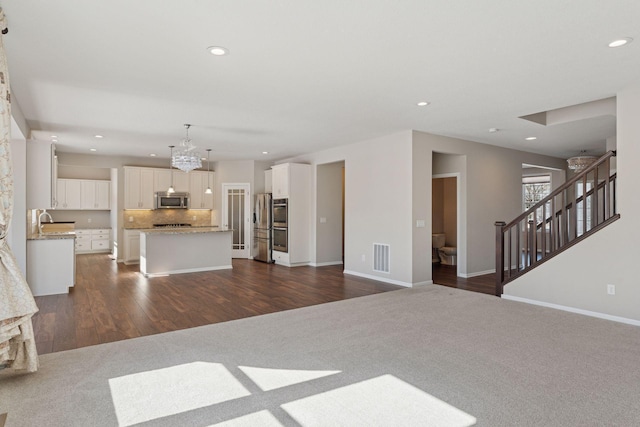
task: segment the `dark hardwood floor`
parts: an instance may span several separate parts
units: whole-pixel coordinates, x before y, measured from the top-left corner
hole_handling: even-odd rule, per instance
[[[39,312],[32,318],[38,352],[43,354],[193,327],[340,300],[401,289],[402,287],[343,274],[341,265],[322,267],[302,267],[290,268],[247,260],[233,260],[234,269],[147,278],[140,274],[138,265],[127,266],[110,259],[108,255],[77,255],[77,271],[76,286],[67,294],[36,297]],[[479,278],[463,279],[455,278],[455,267],[434,268],[434,283],[493,294],[493,282]]]
[[[442,285],[491,295],[495,295],[495,274],[490,274],[478,276],[470,278],[462,278],[456,276],[456,266],[444,265],[437,263],[432,266],[432,273],[433,283]]]

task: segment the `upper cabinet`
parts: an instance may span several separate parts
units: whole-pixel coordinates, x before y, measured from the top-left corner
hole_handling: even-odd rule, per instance
[[[161,191],[167,191],[173,182],[174,191],[178,192],[190,192],[190,185],[189,174],[182,171],[176,170],[171,171],[170,169],[154,169],[154,191],[158,192]]]
[[[90,180],[81,180],[80,184],[81,188],[81,209],[110,210],[110,181]]]
[[[148,168],[128,167],[124,167],[125,177],[125,209],[153,209],[154,201],[154,169]]]
[[[98,180],[64,179],[58,179],[56,187],[56,201],[55,208],[59,210],[110,210],[110,181]]]
[[[190,199],[191,209],[213,209],[214,205],[213,194],[204,194],[209,185],[213,190],[215,172],[197,171],[192,171],[188,173],[174,169],[172,173],[170,169],[135,167],[125,166],[125,209],[154,209],[154,192],[166,192],[172,184],[176,192],[190,192]]]
[[[57,201],[55,208],[61,210],[65,209],[70,210],[77,210],[82,209],[81,202],[81,180],[71,179],[58,179],[56,193]]]
[[[193,171],[189,173],[190,182],[190,186],[189,190],[191,199],[191,209],[213,209],[213,194],[206,194],[205,192],[207,188],[214,189],[214,172],[208,172]]]
[[[26,142],[27,170],[27,188],[26,195],[27,209],[48,209],[55,208],[56,198],[55,194],[56,186],[56,177],[54,176],[56,171],[55,146],[49,142],[30,140]]]
[[[272,166],[272,190],[273,198],[289,198],[290,188],[289,182],[290,178],[290,164],[285,164]]]

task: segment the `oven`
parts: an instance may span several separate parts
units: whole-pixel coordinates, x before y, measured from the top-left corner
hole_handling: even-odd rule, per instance
[[[272,248],[277,251],[284,252],[288,252],[288,229],[280,227],[272,227]]]
[[[275,227],[286,228],[288,225],[288,199],[273,199],[273,226]]]

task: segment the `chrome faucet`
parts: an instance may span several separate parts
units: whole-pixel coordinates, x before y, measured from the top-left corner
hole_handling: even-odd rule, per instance
[[[38,229],[40,234],[42,234],[42,220],[44,216],[47,216],[49,219],[49,223],[53,223],[54,222],[53,219],[49,213],[45,209],[38,217]]]

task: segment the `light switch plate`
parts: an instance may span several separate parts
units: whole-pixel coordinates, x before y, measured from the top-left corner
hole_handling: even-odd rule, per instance
[[[416,227],[419,228],[423,228],[427,225],[426,224],[425,220],[417,220],[416,223]]]

